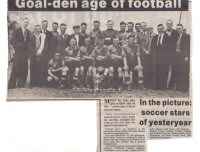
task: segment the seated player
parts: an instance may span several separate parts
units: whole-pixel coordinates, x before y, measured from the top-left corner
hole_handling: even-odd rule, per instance
[[[104,37],[101,35],[100,35],[97,40],[97,45],[94,49],[92,53],[92,55],[94,58],[94,63],[95,67],[93,69],[94,81],[96,87],[95,88],[99,87],[102,88],[107,88],[108,82],[108,61],[109,53],[108,48],[105,44],[104,46]],[[100,82],[97,84],[100,86],[96,86],[97,85],[96,82]]]
[[[128,44],[123,45],[123,51],[124,51],[126,55],[126,59],[127,65],[124,66],[124,72],[125,84],[128,91],[130,91],[132,86],[131,87],[132,83],[135,87],[138,87],[138,80],[140,84],[142,84],[142,67],[140,61],[140,55],[139,50],[140,50],[138,42],[137,44],[137,39],[133,36],[132,35],[128,37]],[[140,88],[144,88],[141,86],[143,85],[139,85]]]
[[[80,83],[81,87],[85,86],[85,84],[87,88],[91,88],[92,87],[92,83],[93,79],[92,80],[93,60],[94,59],[91,55],[92,51],[93,51],[93,47],[90,44],[90,38],[86,38],[84,42],[84,46],[80,47],[80,48],[78,56],[80,59],[81,66],[80,67]]]
[[[62,66],[61,61],[62,63],[60,53],[54,53],[54,55],[53,59],[50,60],[48,64],[48,75],[47,79],[48,83],[52,82],[56,82],[54,84],[58,87],[60,87],[60,83],[62,72]]]
[[[111,45],[108,47],[109,51],[109,81],[109,85],[112,89],[113,88],[117,87],[118,91],[121,92],[123,84],[123,69],[124,65],[128,65],[126,64],[126,60],[125,53],[123,51],[121,45],[120,47],[120,42],[119,38],[114,38],[113,43],[113,45]]]
[[[79,82],[80,62],[79,58],[76,56],[78,56],[79,48],[77,46],[77,42],[75,38],[72,38],[70,41],[70,46],[68,46],[65,50],[63,54],[64,58],[63,56],[62,66],[69,69],[69,70],[68,74],[69,74],[69,79],[70,85],[72,85],[73,88],[75,88],[79,87]],[[65,76],[66,79],[68,75],[66,75]],[[66,83],[63,83],[64,87]],[[67,74],[66,72],[65,74]]]

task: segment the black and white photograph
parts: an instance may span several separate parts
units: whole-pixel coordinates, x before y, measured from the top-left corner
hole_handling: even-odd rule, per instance
[[[81,99],[118,98],[154,98],[187,98],[191,97],[191,82],[190,66],[191,42],[190,38],[191,32],[191,11],[179,11],[169,12],[165,11],[125,12],[121,11],[109,12],[27,12],[21,12],[9,11],[7,20],[8,22],[9,61],[8,66],[8,87],[7,100],[25,100],[31,99],[35,100],[44,99]]]

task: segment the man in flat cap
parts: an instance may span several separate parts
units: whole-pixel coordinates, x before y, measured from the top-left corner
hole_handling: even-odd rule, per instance
[[[84,43],[85,37],[80,34],[80,26],[78,25],[74,25],[73,28],[74,33],[71,35],[70,34],[68,41],[69,39],[68,43],[68,45],[70,41],[73,37],[77,42],[77,46],[80,47],[84,45]]]

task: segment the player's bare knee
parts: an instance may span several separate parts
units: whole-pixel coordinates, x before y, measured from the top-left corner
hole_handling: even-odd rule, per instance
[[[50,76],[48,76],[47,79],[48,82],[52,81],[54,79]]]
[[[120,66],[118,69],[118,76],[121,77],[122,77],[123,73],[123,70]]]
[[[62,70],[62,76],[66,76],[68,71],[69,71],[69,68],[67,67],[63,67]]]
[[[83,66],[81,66],[80,69],[81,74],[83,71],[84,73],[84,69],[85,70]]]

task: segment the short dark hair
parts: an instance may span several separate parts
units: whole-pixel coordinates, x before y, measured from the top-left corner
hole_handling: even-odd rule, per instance
[[[141,23],[136,23],[135,26],[137,26],[137,25],[141,26]]]
[[[130,35],[129,34],[128,39],[131,38],[136,38],[132,35]]]
[[[60,24],[60,28],[62,26],[68,26],[64,23]]]
[[[183,24],[179,23],[178,22],[177,26],[181,26],[183,29]]]
[[[101,39],[100,40],[104,39],[104,36],[101,34],[100,34],[97,39],[97,40]]]
[[[125,25],[127,24],[123,21],[119,23],[121,24],[119,25]]]
[[[81,22],[81,27],[83,25],[87,26],[87,23],[83,22],[82,24]]]
[[[164,25],[163,24],[159,24],[157,27],[163,26],[164,28]]]
[[[47,20],[43,20],[42,23],[47,22],[48,24],[48,21]]]
[[[100,21],[95,20],[95,21],[92,22],[94,23],[99,23],[100,25]]]
[[[37,25],[34,26],[34,28],[39,27],[41,26],[37,24]]]
[[[58,26],[58,23],[57,22],[53,22],[52,25],[55,24]]]
[[[130,24],[134,25],[134,23],[133,22],[129,22],[126,24]]]
[[[115,23],[111,20],[109,20],[108,19],[107,24],[110,22],[114,23],[113,24]]]

